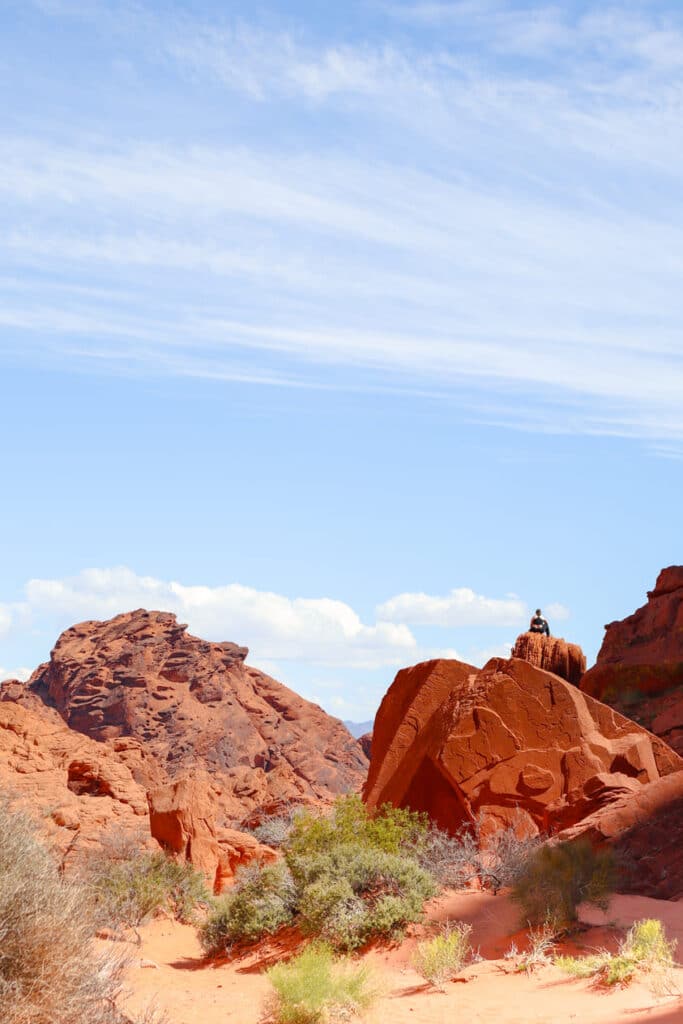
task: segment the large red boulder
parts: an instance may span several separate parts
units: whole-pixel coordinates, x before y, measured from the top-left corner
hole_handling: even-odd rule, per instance
[[[525,632],[518,637],[511,653],[512,658],[524,660],[537,667],[557,675],[577,686],[586,670],[586,659],[580,646],[556,637],[549,637],[539,633]]]
[[[513,822],[528,833],[553,832],[571,826],[619,796],[683,769],[683,760],[662,741],[557,676],[517,659],[493,659],[480,671],[457,661],[435,660],[400,671],[381,704],[375,722],[370,770],[363,796],[371,809],[386,802],[427,812],[441,827],[453,832],[463,823],[480,816],[489,830]]]
[[[662,737],[679,752],[683,754],[683,566],[673,566],[662,570],[653,591],[649,592],[647,603],[625,619],[608,624],[603,642],[595,666],[584,675],[580,685],[582,690],[625,713]]]
[[[48,664],[39,667],[31,678],[25,692],[56,708],[71,729],[121,750],[137,780],[148,789],[197,772],[208,772],[221,789],[220,825],[244,819],[256,809],[280,803],[319,801],[362,786],[368,763],[362,749],[340,721],[246,663],[247,650],[230,643],[209,643],[189,634],[171,613],[139,610],[103,622],[89,621],[68,629],[58,639]],[[8,699],[22,699],[12,692],[7,692]],[[138,757],[142,746],[147,757]]]
[[[218,895],[232,879],[238,867],[254,862],[267,862],[275,859],[275,852],[259,843],[255,837],[245,832],[216,827],[216,815],[220,793],[208,778],[184,778],[151,791],[148,795],[151,834],[166,851],[180,859],[190,863],[205,876],[212,891]]]

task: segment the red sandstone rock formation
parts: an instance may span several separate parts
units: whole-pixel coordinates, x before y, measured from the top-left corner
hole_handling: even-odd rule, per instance
[[[683,760],[663,742],[563,680],[518,659],[493,659],[480,671],[456,661],[435,660],[399,672],[376,715],[371,764],[364,796],[370,808],[386,802],[427,812],[441,827],[453,832],[464,822],[480,815],[488,829],[514,822],[528,833],[553,832],[571,826],[619,796],[636,792],[644,785],[683,769]]]
[[[511,654],[512,658],[518,658],[546,671],[551,672],[577,686],[586,670],[586,659],[580,646],[568,642],[561,638],[549,637],[539,633],[525,632],[518,637]]]
[[[39,829],[67,867],[98,848],[106,832],[114,832],[133,839],[142,846],[154,846],[149,835],[146,791],[136,781],[128,765],[112,747],[103,745],[69,729],[55,711],[41,707],[38,702],[24,706],[4,700],[0,705],[0,792],[14,805],[27,811],[34,818]]]
[[[252,835],[232,829],[219,829],[214,822],[221,794],[207,777],[203,779],[181,779],[152,791],[148,795],[151,834],[165,850],[190,863],[205,875],[214,893],[219,894],[233,877],[238,867],[252,861],[267,862],[275,859],[275,852],[257,841]]]
[[[596,665],[585,674],[580,684],[582,690],[620,710],[663,738],[679,752],[683,754],[683,566],[673,566],[662,570],[653,591],[649,592],[647,603],[626,619],[608,624]]]
[[[261,672],[245,664],[247,650],[230,643],[209,643],[190,635],[172,614],[140,610],[103,622],[85,622],[62,633],[48,663],[36,669],[25,691],[55,707],[70,727],[117,750],[139,783],[151,789],[180,776],[207,771],[222,790],[219,825],[244,818],[258,808],[284,802],[315,802],[361,786],[367,765],[362,749],[339,721]]]
[[[359,737],[358,741],[364,753],[368,760],[371,758],[372,742],[373,732],[368,732]]]
[[[656,780],[624,794],[557,836],[561,840],[572,840],[581,836],[590,838],[595,845],[610,845],[619,857],[619,891],[637,893],[663,899],[678,899],[683,896],[683,771]]]

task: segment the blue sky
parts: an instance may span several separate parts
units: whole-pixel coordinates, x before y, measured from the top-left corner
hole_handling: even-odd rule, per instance
[[[0,674],[23,674],[46,656],[60,629],[140,605],[173,609],[199,635],[249,644],[254,662],[343,718],[369,718],[398,667],[444,651],[480,663],[513,641],[537,603],[550,610],[553,630],[581,643],[593,660],[606,622],[633,611],[663,565],[679,562],[683,432],[683,184],[683,11],[674,3],[387,2],[311,3],[136,3],[90,0],[5,0],[1,3],[0,330],[1,507]]]

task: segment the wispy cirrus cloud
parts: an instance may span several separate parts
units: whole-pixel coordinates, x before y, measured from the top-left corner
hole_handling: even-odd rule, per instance
[[[121,133],[116,144],[89,129],[5,134],[0,194],[6,198],[0,257],[9,274],[1,282],[0,350],[14,359],[56,357],[82,369],[171,374],[288,387],[367,389],[382,387],[456,401],[469,418],[524,429],[644,438],[662,455],[675,451],[683,436],[683,349],[680,340],[683,227],[676,167],[683,136],[679,113],[683,79],[676,54],[683,37],[681,20],[648,4],[633,4],[627,14],[612,6],[586,4],[580,14],[553,4],[482,2],[389,4],[386,25],[352,41],[323,38],[292,20],[197,16],[172,5],[162,19],[151,6],[39,0],[45,16],[79,19],[101,38],[124,39],[142,66],[166,69],[183,91],[188,75],[204,96],[250,122],[254,111],[266,126],[232,142]],[[436,31],[408,41],[391,28],[405,19]],[[21,293],[9,279],[35,271],[35,289]],[[288,130],[279,130],[284,103]]]

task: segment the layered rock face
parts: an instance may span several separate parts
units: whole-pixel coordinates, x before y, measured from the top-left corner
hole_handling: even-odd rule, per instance
[[[683,754],[683,566],[673,566],[662,570],[653,591],[649,592],[647,603],[625,619],[607,624],[605,637],[594,667],[585,674],[580,685],[582,690],[627,714],[664,739],[679,752]]]
[[[57,709],[70,728],[120,750],[138,783],[149,789],[179,777],[206,771],[221,789],[221,826],[285,802],[328,800],[332,795],[360,787],[368,764],[362,749],[341,723],[265,674],[245,664],[247,650],[230,643],[210,643],[190,635],[172,614],[139,610],[102,622],[85,622],[62,633],[47,663],[34,672],[25,691]]]
[[[642,787],[683,769],[683,760],[662,741],[558,677],[517,659],[493,659],[480,671],[456,661],[437,660],[400,671],[384,699],[376,717],[370,769],[364,796],[370,808],[386,802],[427,812],[442,828],[452,832],[465,822],[481,816],[486,830],[512,823],[527,833],[554,833],[575,824],[618,797],[640,791]]]
[[[112,745],[102,745],[69,729],[56,712],[40,706],[38,702],[25,706],[5,700],[0,703],[0,793],[13,804],[22,808],[34,818],[39,829],[56,851],[65,867],[97,849],[108,832],[131,839],[142,848],[146,845],[155,848],[149,833],[146,791],[136,780],[124,757]]]
[[[518,637],[511,653],[512,658],[524,660],[537,667],[557,675],[577,686],[586,670],[586,659],[580,646],[568,642],[561,638],[549,637],[539,633],[525,632]]]

